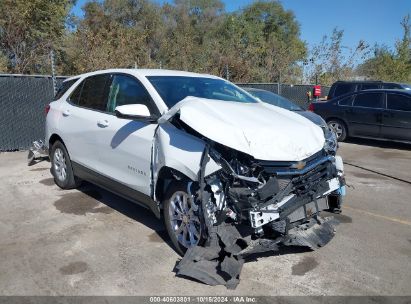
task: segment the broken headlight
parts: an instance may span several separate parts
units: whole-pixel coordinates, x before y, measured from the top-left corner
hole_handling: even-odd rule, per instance
[[[329,154],[335,155],[336,151],[337,151],[338,145],[337,137],[334,131],[332,130],[326,125],[326,126],[322,128],[324,132],[325,142],[324,146],[324,150]]]

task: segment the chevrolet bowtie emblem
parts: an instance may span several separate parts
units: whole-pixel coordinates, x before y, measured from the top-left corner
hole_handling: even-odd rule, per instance
[[[304,168],[306,166],[306,162],[304,161],[300,161],[296,163],[291,166],[291,168],[297,169],[300,170]]]

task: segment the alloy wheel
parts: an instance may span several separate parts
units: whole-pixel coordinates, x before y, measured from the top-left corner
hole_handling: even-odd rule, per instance
[[[337,121],[333,121],[328,124],[332,131],[334,131],[337,136],[338,139],[340,139],[343,133],[343,128],[340,123],[336,122]]]
[[[198,207],[193,203],[193,198],[186,193],[182,191],[176,191],[170,199],[169,210],[168,210],[170,217],[171,226],[176,237],[179,243],[186,248],[193,247],[197,245],[200,239],[201,235],[201,223],[198,214]]]
[[[54,150],[53,162],[54,170],[57,178],[61,181],[65,181],[67,177],[67,168],[66,161],[63,150],[59,148],[58,148]]]

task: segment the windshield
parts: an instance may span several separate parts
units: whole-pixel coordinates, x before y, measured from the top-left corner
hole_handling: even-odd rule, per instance
[[[289,100],[281,96],[274,93],[268,91],[264,91],[250,90],[249,93],[256,97],[257,97],[262,101],[288,110],[295,111],[303,111],[303,109]]]
[[[250,95],[246,93],[231,83],[225,80],[202,77],[174,76],[148,76],[147,78],[157,91],[168,107],[170,108],[183,99],[188,96],[200,97],[201,98],[212,99],[245,103],[254,103],[259,102]]]

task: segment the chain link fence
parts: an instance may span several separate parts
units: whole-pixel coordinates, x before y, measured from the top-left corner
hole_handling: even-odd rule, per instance
[[[52,101],[54,93],[53,90],[53,81],[51,76],[14,75],[0,74],[0,151],[5,151],[24,150],[29,148],[34,140],[44,139],[45,115],[45,106]],[[242,83],[238,86],[263,89],[277,93],[295,102],[304,107],[307,107],[307,91],[312,91],[313,85],[292,85],[272,83]],[[57,76],[57,88],[66,77]],[[328,94],[329,87],[322,87],[322,94],[323,96]]]
[[[312,92],[314,85],[292,85],[288,84],[268,83],[239,83],[238,86],[245,88],[252,88],[261,89],[273,92],[293,101],[304,108],[306,108],[309,102],[307,96],[308,91]],[[326,86],[321,86],[321,95],[324,96],[328,95],[330,87]]]
[[[45,106],[52,101],[54,93],[53,90],[53,82],[51,76],[4,75],[0,75],[0,151],[11,151],[29,148],[33,141],[44,138],[45,114]],[[57,85],[59,85],[65,77],[57,77]]]

